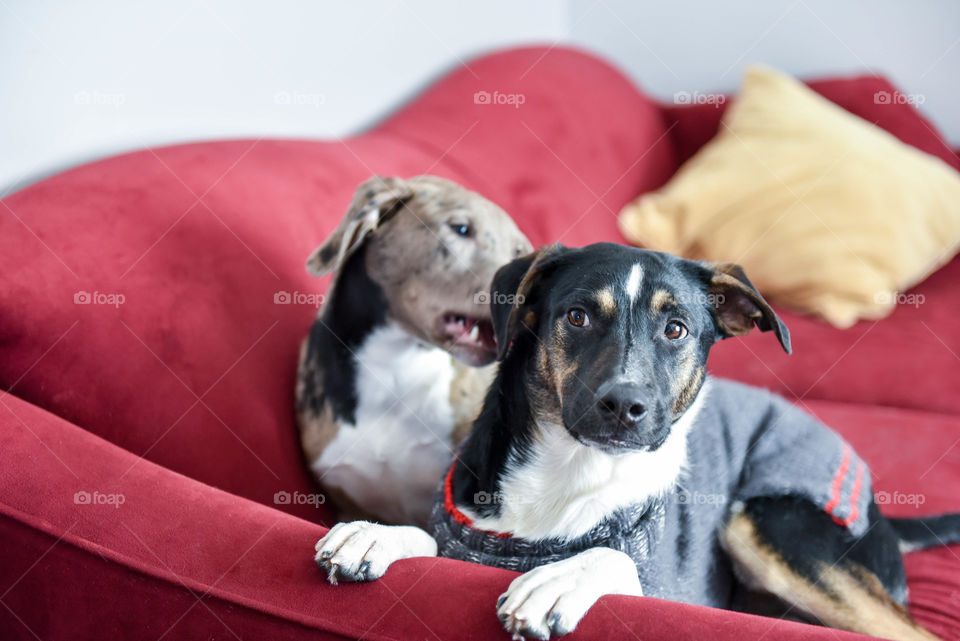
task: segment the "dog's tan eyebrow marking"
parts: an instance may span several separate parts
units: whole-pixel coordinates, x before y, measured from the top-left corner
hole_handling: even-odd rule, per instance
[[[617,309],[616,302],[613,292],[610,288],[605,288],[597,292],[596,298],[599,308],[605,315],[612,316],[615,314]]]
[[[635,301],[639,293],[643,277],[643,271],[640,263],[635,263],[631,268],[625,284],[625,290],[631,302]]]
[[[651,297],[649,303],[650,312],[653,315],[659,314],[667,305],[676,305],[677,302],[673,295],[668,291],[663,289],[657,289]]]

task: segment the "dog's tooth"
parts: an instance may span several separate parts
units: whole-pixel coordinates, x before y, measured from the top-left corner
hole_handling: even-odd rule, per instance
[[[459,325],[465,325],[467,319],[463,316],[457,316],[456,320]]]
[[[478,340],[479,336],[479,327],[478,325],[474,325],[472,329],[470,331],[470,336],[471,340],[475,341]]]

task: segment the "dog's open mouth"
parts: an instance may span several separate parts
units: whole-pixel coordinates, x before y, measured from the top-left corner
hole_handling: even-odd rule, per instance
[[[476,366],[484,365],[494,361],[496,354],[496,341],[492,324],[489,319],[482,319],[454,313],[447,313],[442,316],[441,323],[442,332],[452,354],[469,365]]]

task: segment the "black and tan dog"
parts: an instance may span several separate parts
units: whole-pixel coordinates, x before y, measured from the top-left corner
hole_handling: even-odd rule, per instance
[[[296,395],[302,445],[313,472],[342,512],[396,524],[426,524],[438,474],[442,473],[479,410],[493,371],[485,366],[495,359],[495,344],[488,300],[491,281],[496,269],[532,248],[507,213],[491,202],[450,181],[429,175],[409,179],[373,177],[359,186],[342,222],[307,261],[308,271],[317,276],[336,271],[333,285],[302,347]]]
[[[610,243],[575,249],[552,247],[510,263],[494,277],[493,315],[501,363],[474,429],[447,475],[431,517],[432,537],[418,528],[393,528],[365,522],[341,523],[317,544],[315,559],[334,581],[379,578],[394,559],[436,554],[522,571],[496,605],[505,628],[516,636],[543,638],[570,632],[597,599],[606,594],[647,595],[717,607],[749,609],[772,596],[787,603],[777,614],[795,611],[825,625],[896,639],[934,639],[911,620],[905,609],[906,585],[900,550],[960,541],[960,514],[906,521],[883,518],[874,503],[867,466],[837,434],[779,397],[758,389],[707,377],[704,365],[715,341],[759,329],[773,332],[788,353],[791,344],[787,329],[737,265],[709,265]]]

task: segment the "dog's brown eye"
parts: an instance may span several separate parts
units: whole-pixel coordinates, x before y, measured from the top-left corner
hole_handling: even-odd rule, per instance
[[[578,308],[574,308],[568,311],[567,317],[570,324],[576,327],[585,327],[589,326],[589,318],[584,310]]]
[[[665,328],[664,335],[671,340],[678,340],[687,336],[688,330],[682,323],[675,321],[670,321]]]
[[[450,223],[449,226],[457,235],[465,237],[469,237],[472,232],[470,225],[466,223]]]

